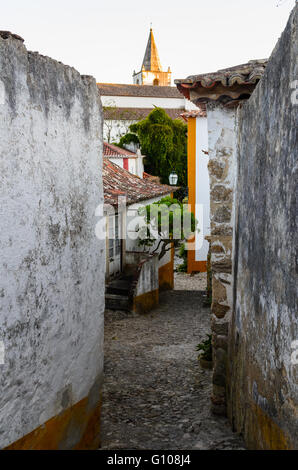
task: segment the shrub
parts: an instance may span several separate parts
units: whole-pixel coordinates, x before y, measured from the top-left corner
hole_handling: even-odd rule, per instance
[[[201,353],[198,355],[199,359],[203,359],[207,361],[212,361],[212,335],[210,334],[211,335],[207,335],[207,339],[197,345],[196,350]]]

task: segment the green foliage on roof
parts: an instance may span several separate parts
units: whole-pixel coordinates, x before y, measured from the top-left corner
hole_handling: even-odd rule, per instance
[[[124,145],[127,144],[133,143],[138,144],[140,144],[139,139],[137,135],[133,133],[128,133],[121,137],[121,138],[118,144],[115,144],[118,146],[122,148],[125,148]]]

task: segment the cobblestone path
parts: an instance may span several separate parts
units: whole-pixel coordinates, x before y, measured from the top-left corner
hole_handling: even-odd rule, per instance
[[[197,359],[196,345],[210,332],[210,309],[202,307],[203,300],[202,292],[193,290],[175,290],[161,294],[159,308],[148,314],[141,315],[107,311],[105,319],[105,375],[102,417],[102,449],[151,449],[156,450],[177,449],[244,449],[242,440],[232,432],[225,418],[213,416],[210,411],[211,371],[201,369]],[[179,275],[176,280],[178,289],[187,285],[187,275]],[[189,278],[189,288],[193,289],[196,283],[194,278]]]

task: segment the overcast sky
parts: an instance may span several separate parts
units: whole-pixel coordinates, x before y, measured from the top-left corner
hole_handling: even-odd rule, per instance
[[[239,64],[255,58],[265,58],[269,56],[285,26],[296,0],[98,0],[1,0],[0,30],[9,30],[22,36],[28,50],[37,51],[74,67],[82,74],[94,75],[98,82],[131,83],[133,70],[139,71],[142,63],[151,21],[163,69],[171,66],[173,79],[195,74],[214,71],[218,69]]]

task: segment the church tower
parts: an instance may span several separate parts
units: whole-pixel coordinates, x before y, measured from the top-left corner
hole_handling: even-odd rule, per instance
[[[133,74],[133,83],[135,84],[144,85],[171,86],[171,71],[169,66],[167,73],[163,71],[161,65],[156,44],[153,33],[152,28],[150,28],[150,32],[145,54],[142,65],[141,71]]]

